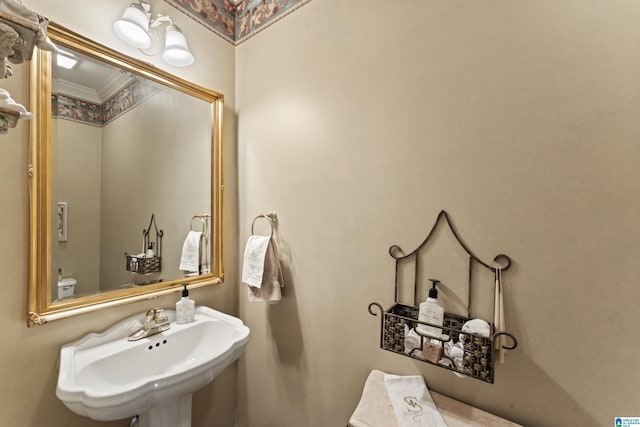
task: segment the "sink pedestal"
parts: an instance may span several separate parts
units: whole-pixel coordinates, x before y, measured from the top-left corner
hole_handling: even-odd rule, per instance
[[[188,395],[161,406],[151,408],[147,412],[139,414],[138,427],[191,427],[191,417],[192,395]]]

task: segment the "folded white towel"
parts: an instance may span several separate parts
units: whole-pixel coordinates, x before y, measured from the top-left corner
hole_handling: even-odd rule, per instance
[[[270,236],[261,236],[251,235],[248,240],[245,248],[243,260],[242,282],[250,286],[258,288],[262,287],[262,281],[264,270],[265,259],[270,240]]]
[[[187,236],[184,242],[182,252],[179,269],[187,271],[187,274],[199,273],[200,249],[201,232],[190,231]]]
[[[441,415],[433,401],[422,376],[400,376],[385,374],[384,379],[388,394],[391,401],[396,418],[399,427],[422,427],[426,426],[435,427],[446,427],[447,425]]]
[[[277,248],[276,240],[272,238],[267,237],[268,241],[267,249],[264,258],[261,286],[257,287],[248,285],[248,297],[249,301],[262,301],[271,304],[276,304],[282,299],[282,293],[281,289],[284,285],[284,281]]]

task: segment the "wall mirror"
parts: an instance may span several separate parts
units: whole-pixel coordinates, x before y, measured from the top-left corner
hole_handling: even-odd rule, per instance
[[[56,54],[39,50],[33,54],[30,71],[30,103],[34,118],[31,125],[29,165],[30,214],[28,326],[40,325],[56,319],[177,291],[187,281],[192,289],[222,282],[221,247],[221,208],[222,186],[221,137],[223,96],[91,41],[53,23],[49,28],[49,36],[59,49]]]

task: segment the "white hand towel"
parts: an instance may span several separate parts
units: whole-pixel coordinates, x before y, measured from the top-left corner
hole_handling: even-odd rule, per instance
[[[189,272],[199,272],[200,246],[201,232],[190,231],[187,236],[184,242],[182,252],[179,269]]]
[[[384,379],[397,421],[399,427],[422,427],[426,426],[435,427],[446,427],[447,425],[441,415],[433,401],[426,386],[422,376],[400,376],[385,374]]]
[[[279,259],[279,256],[275,239],[269,238],[266,253],[264,259],[264,267],[262,277],[261,287],[248,286],[248,297],[249,301],[262,301],[271,304],[276,304],[282,299],[282,292],[281,288],[285,285]]]
[[[245,248],[243,261],[242,282],[250,286],[258,288],[262,287],[262,280],[264,271],[265,259],[270,240],[270,236],[261,236],[251,235],[248,240]]]

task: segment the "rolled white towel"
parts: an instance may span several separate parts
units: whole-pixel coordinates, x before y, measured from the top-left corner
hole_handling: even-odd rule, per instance
[[[405,335],[404,333],[404,353],[412,355],[420,355],[421,349],[421,337],[417,334],[413,328],[409,328],[409,327],[406,323],[404,326]],[[413,352],[414,349],[419,349],[415,352]]]
[[[444,353],[446,357],[440,358],[439,364],[449,367],[453,367],[462,373],[464,367],[463,362],[464,351],[462,343],[458,342],[454,344],[455,343],[450,342],[446,342],[444,346]],[[455,375],[461,378],[465,378],[466,376],[458,372],[453,371]],[[452,360],[454,365],[452,366]]]
[[[488,322],[482,319],[471,319],[463,324],[461,331],[466,333],[478,335],[484,337],[489,337],[491,328]],[[466,338],[465,334],[461,333],[460,336],[460,342],[464,343]]]

